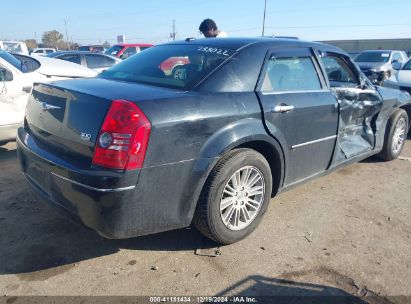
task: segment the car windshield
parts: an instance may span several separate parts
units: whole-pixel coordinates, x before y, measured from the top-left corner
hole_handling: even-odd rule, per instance
[[[361,53],[355,57],[355,62],[372,62],[385,63],[389,61],[390,53],[391,52],[383,52],[377,51],[379,52],[365,52]]]
[[[20,53],[22,50],[20,44],[15,42],[3,42],[4,48],[7,51],[13,53],[13,52],[18,53]]]
[[[411,70],[411,60],[409,60],[404,66],[402,69],[403,70]]]
[[[232,50],[223,48],[214,48],[205,46],[172,45],[164,45],[151,48],[139,53],[103,72],[99,77],[109,79],[140,83],[179,89],[189,90],[194,87],[211,72],[234,53]]]
[[[109,48],[109,49],[105,51],[105,53],[111,55],[116,56],[123,47],[121,46],[115,45]]]
[[[0,49],[0,58],[4,59],[6,61],[10,64],[12,65],[19,70],[23,72],[23,66],[20,60],[17,59],[17,58],[5,51]]]

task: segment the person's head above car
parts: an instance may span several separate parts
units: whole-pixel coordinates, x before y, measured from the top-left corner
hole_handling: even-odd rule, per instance
[[[227,34],[226,33],[219,30],[218,29],[216,23],[211,19],[206,19],[202,21],[199,27],[200,32],[207,38],[226,37],[227,37]]]

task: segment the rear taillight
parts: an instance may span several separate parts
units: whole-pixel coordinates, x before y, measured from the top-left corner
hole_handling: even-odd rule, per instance
[[[97,139],[92,164],[108,168],[129,170],[142,168],[146,152],[151,129],[151,123],[144,114],[134,103],[123,100],[113,100],[104,121]]]

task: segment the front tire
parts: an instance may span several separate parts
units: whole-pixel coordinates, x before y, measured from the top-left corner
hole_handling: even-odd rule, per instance
[[[200,232],[207,237],[221,244],[230,244],[238,241],[249,235],[258,225],[267,208],[271,196],[272,188],[272,177],[270,167],[266,159],[259,153],[253,150],[247,149],[237,149],[230,152],[220,160],[210,175],[203,190],[195,212],[193,223]]]
[[[387,161],[393,160],[397,158],[401,153],[404,146],[407,135],[409,128],[409,121],[408,116],[406,111],[402,109],[397,109],[391,116],[388,121],[385,133],[384,143],[382,151],[379,153],[379,157]]]

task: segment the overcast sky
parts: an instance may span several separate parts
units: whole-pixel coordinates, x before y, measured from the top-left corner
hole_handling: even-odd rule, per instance
[[[201,21],[206,18],[213,18],[220,29],[225,31],[230,36],[261,36],[264,5],[264,0],[185,0],[124,0],[118,1],[98,0],[72,0],[68,1],[46,0],[21,2],[15,1],[1,2],[2,12],[0,31],[0,39],[15,39],[19,40],[35,38],[40,42],[43,32],[56,29],[65,35],[65,21],[66,19],[69,39],[82,44],[110,42],[115,44],[117,35],[124,34],[127,42],[139,42],[156,43],[168,41],[172,28],[173,19],[175,18],[177,38],[199,37],[198,28]],[[341,1],[319,0],[267,0],[266,35],[296,36],[306,40],[370,39],[375,38],[411,38],[411,20],[409,16],[411,9],[411,0],[345,0]]]

